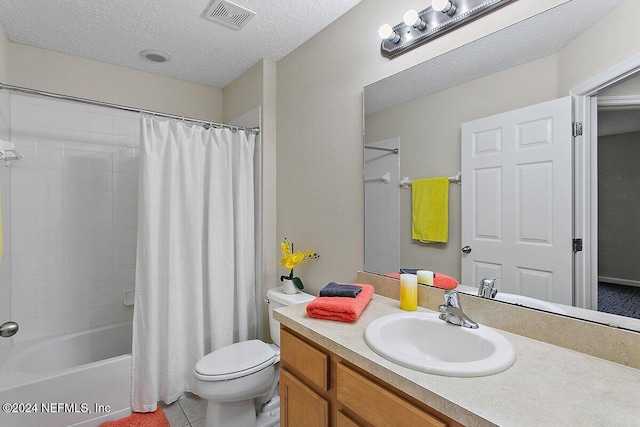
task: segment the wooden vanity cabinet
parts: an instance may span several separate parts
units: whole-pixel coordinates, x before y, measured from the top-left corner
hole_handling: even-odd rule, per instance
[[[411,397],[402,395],[400,391],[354,366],[341,358],[282,325],[281,328],[281,364],[280,371],[281,427],[405,427],[425,426],[430,427],[460,427],[461,425]]]

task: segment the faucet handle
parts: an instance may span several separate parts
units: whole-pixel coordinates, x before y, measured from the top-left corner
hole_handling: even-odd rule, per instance
[[[460,305],[458,297],[458,292],[454,290],[447,290],[444,295],[445,301],[445,305],[451,307],[459,307]]]
[[[480,285],[478,289],[478,296],[485,298],[494,298],[498,291],[495,286],[495,281],[501,278],[484,278],[480,281]]]

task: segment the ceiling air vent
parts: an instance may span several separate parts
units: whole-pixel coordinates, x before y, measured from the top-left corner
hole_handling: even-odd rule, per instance
[[[213,0],[203,15],[203,17],[214,22],[216,22],[237,30],[242,29],[256,14],[255,12],[236,4],[228,0]]]

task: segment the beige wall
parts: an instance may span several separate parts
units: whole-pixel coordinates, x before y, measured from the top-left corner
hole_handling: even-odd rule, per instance
[[[640,14],[640,2],[636,0],[624,0],[619,6],[575,40],[564,48],[560,53],[560,67],[561,75],[559,88],[561,93],[567,93],[574,87],[617,64],[640,51],[640,25],[638,25],[637,18]]]
[[[598,93],[598,96],[640,96],[640,74],[635,76],[617,84]]]
[[[262,155],[261,172],[262,197],[261,202],[262,229],[261,234],[261,275],[263,296],[258,299],[260,303],[266,296],[266,291],[277,285],[275,267],[277,262],[275,249],[277,245],[276,228],[276,66],[275,62],[263,59],[223,89],[223,121],[228,122],[258,107],[261,107],[261,151]],[[262,335],[265,340],[269,338],[268,312],[267,307],[263,305],[262,317],[263,325]]]
[[[264,81],[263,77],[264,61],[260,61],[225,87],[222,91],[222,109],[223,113],[222,122],[227,123],[236,118],[253,109],[262,105],[263,101],[263,89]]]
[[[365,0],[286,57],[277,63],[278,165],[277,180],[278,238],[288,237],[300,250],[315,250],[321,255],[319,259],[304,263],[295,270],[311,293],[316,292],[331,280],[353,280],[355,270],[363,268],[364,236],[364,222],[362,133],[363,129],[362,92],[364,86],[429,59],[547,9],[564,1],[519,0],[496,12],[392,60],[384,59],[379,52],[380,40],[376,32],[381,23],[401,21],[405,9],[419,7],[414,1]],[[285,273],[282,267],[278,267],[279,274]]]
[[[222,90],[199,84],[192,83],[144,72],[55,52],[9,42],[8,51],[8,74],[6,83],[15,85],[145,109],[207,120],[222,121]]]
[[[9,42],[7,39],[1,26],[0,27],[0,82],[7,83],[8,75],[8,58]]]
[[[460,129],[461,123],[556,98],[558,87],[557,77],[558,55],[553,55],[427,96],[366,116],[365,131],[367,143],[397,136],[401,138],[400,162],[401,166],[400,176],[408,176],[413,179],[418,178],[442,176],[454,176],[460,169]],[[460,256],[461,240],[461,189],[459,185],[450,185],[449,206],[449,242],[445,244],[424,244],[411,239],[411,190],[402,190],[400,202],[400,266],[407,268],[426,268],[459,278],[461,274]],[[529,82],[523,86],[522,81]]]

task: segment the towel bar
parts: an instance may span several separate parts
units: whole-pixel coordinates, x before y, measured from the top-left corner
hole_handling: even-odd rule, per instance
[[[408,177],[403,177],[400,182],[400,183],[401,188],[408,189],[412,182]],[[450,177],[448,177],[450,183],[462,184],[461,183],[461,172],[458,172],[456,176]]]

